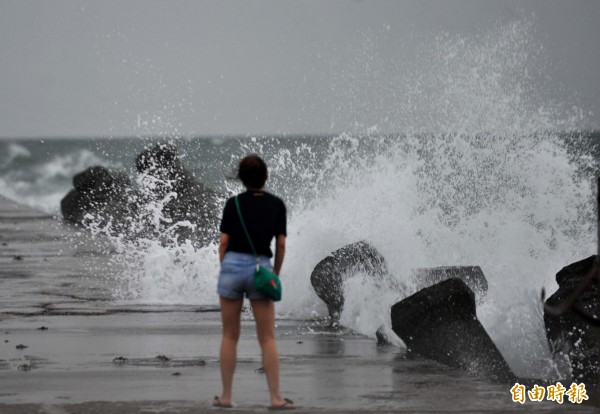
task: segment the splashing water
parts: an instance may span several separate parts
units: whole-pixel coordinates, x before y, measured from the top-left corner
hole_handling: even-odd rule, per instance
[[[277,308],[282,316],[307,318],[328,313],[311,288],[309,277],[315,265],[329,253],[349,243],[367,239],[388,261],[390,284],[407,287],[404,291],[380,290],[364,275],[352,275],[345,286],[345,307],[340,320],[346,326],[372,337],[380,324],[390,325],[390,306],[415,291],[411,283],[412,268],[457,265],[480,265],[489,283],[487,299],[477,310],[480,320],[517,375],[556,376],[550,362],[543,326],[540,290],[555,291],[554,274],[564,266],[594,252],[592,193],[587,178],[578,173],[580,165],[571,162],[564,141],[565,131],[576,137],[582,111],[563,109],[564,103],[553,103],[544,96],[541,48],[531,41],[532,21],[517,21],[472,38],[441,34],[422,47],[422,55],[390,86],[399,100],[394,109],[398,134],[383,133],[376,127],[315,141],[265,139],[243,140],[232,161],[249,152],[261,153],[270,168],[269,190],[283,197],[289,207],[288,254],[283,270],[284,300]],[[164,227],[163,240],[115,238],[120,260],[127,267],[114,293],[119,300],[165,304],[216,304],[217,245],[202,248],[174,243],[168,227]],[[226,190],[232,194],[241,188],[226,182]],[[155,205],[148,214],[160,214],[160,205]]]
[[[363,238],[371,242],[389,261],[390,277],[410,284],[411,268],[447,265],[480,265],[490,284],[487,302],[477,310],[480,319],[515,371],[520,374],[552,376],[552,367],[539,362],[548,359],[539,294],[542,287],[551,292],[555,289],[554,274],[564,266],[594,252],[592,222],[593,204],[589,181],[577,174],[577,166],[570,163],[562,136],[565,131],[576,131],[581,111],[568,112],[544,98],[544,93],[533,86],[539,48],[531,43],[529,22],[515,22],[481,38],[469,39],[439,36],[423,70],[406,78],[411,80],[398,116],[408,120],[405,133],[394,137],[380,134],[343,135],[331,141],[321,171],[314,175],[312,203],[293,213],[289,252],[296,252],[286,262],[286,289],[290,293],[280,308],[294,315],[308,317],[315,308],[324,314],[324,309],[310,289],[307,275],[326,253]],[[348,280],[342,323],[372,337],[380,322],[389,325],[389,307],[410,292],[380,292],[371,282],[360,278]],[[285,167],[272,174],[286,174]],[[426,86],[435,93],[423,91]]]

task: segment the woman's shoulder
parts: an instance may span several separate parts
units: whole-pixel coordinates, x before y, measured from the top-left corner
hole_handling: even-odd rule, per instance
[[[285,204],[283,200],[279,197],[271,193],[265,191],[265,196],[266,196],[272,199],[276,202],[281,204],[285,206]]]
[[[242,194],[236,194],[238,195],[234,195],[227,198],[224,204],[224,208],[226,209],[231,208],[235,208],[235,201],[236,197],[240,196]]]

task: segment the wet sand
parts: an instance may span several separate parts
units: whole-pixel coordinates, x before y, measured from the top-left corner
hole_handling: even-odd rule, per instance
[[[218,309],[210,306],[134,306],[116,305],[111,300],[109,282],[118,271],[108,260],[112,251],[109,245],[61,224],[56,219],[0,198],[0,413],[185,413],[214,412],[210,402],[220,389],[218,357],[220,323]],[[523,405],[511,401],[510,386],[494,384],[408,353],[403,349],[391,346],[377,346],[374,339],[347,332],[331,332],[318,321],[279,320],[277,330],[281,364],[281,386],[283,393],[300,407],[296,412],[426,412],[431,413],[598,412],[590,405],[527,402]],[[267,390],[252,320],[245,315],[234,388],[235,409],[228,412],[263,412],[267,405]],[[113,361],[119,357],[127,359],[121,362]],[[168,360],[158,359],[163,354]]]

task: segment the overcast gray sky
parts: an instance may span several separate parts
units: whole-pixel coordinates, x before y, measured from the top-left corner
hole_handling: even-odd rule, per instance
[[[567,106],[575,105],[582,110],[581,127],[596,128],[600,122],[600,0],[474,0],[310,1],[86,0],[0,0],[0,137],[95,136],[129,136],[152,134],[180,134],[184,135],[341,132],[359,125],[374,125],[393,130],[408,122],[406,112],[396,110],[405,97],[399,84],[423,54],[437,49],[429,43],[444,33],[472,39],[511,21],[532,20],[530,43],[539,54],[535,59],[544,61],[542,95]]]

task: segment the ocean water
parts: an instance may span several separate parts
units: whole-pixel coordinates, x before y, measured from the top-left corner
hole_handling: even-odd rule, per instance
[[[480,265],[490,285],[487,299],[476,309],[480,320],[517,375],[553,378],[565,373],[552,357],[544,336],[541,288],[552,293],[557,287],[553,276],[564,266],[595,253],[595,177],[600,153],[599,134],[581,129],[586,112],[568,102],[549,102],[531,74],[543,70],[538,46],[530,41],[531,22],[522,21],[498,27],[479,37],[433,36],[430,47],[414,64],[414,71],[401,74],[392,87],[397,99],[398,132],[383,131],[375,123],[332,135],[217,137],[137,137],[128,138],[0,140],[0,194],[59,216],[60,199],[69,191],[73,175],[91,165],[102,165],[127,172],[142,192],[145,184],[134,172],[134,157],[146,146],[164,140],[176,145],[185,166],[200,180],[222,193],[224,198],[241,190],[241,185],[231,178],[236,160],[248,153],[261,153],[270,168],[268,190],[282,197],[289,207],[288,251],[283,270],[284,300],[276,307],[281,318],[324,319],[327,310],[312,290],[309,279],[313,267],[329,253],[349,243],[367,239],[388,259],[389,285],[403,287],[381,291],[363,274],[351,274],[345,285],[346,304],[341,319],[343,325],[370,337],[382,323],[390,327],[389,306],[414,292],[411,269],[435,266]],[[217,245],[200,248],[148,240],[130,241],[111,235],[116,252],[111,258],[126,269],[111,283],[114,302],[165,305],[216,304]],[[91,228],[92,233],[105,233],[103,228]]]

